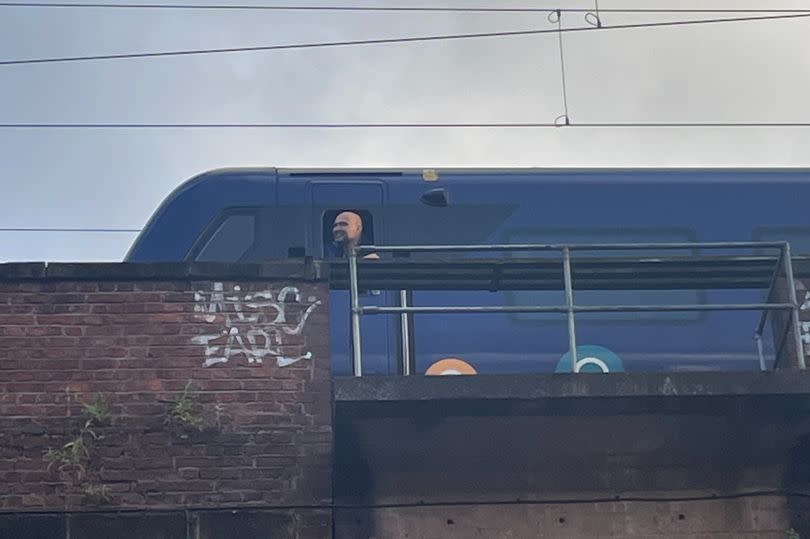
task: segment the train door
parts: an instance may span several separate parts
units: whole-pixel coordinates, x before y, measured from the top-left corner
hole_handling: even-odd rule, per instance
[[[310,222],[315,255],[327,259],[344,258],[332,242],[332,224],[336,216],[343,211],[353,211],[361,216],[363,223],[362,244],[385,243],[385,183],[375,181],[352,181],[348,180],[310,181],[308,186],[311,208]],[[386,374],[395,373],[397,368],[396,337],[393,318],[385,315],[363,316],[361,320],[362,342],[363,374]],[[333,373],[337,375],[352,375],[351,351],[350,302],[348,290],[333,290],[330,294],[330,339]],[[371,306],[393,305],[394,294],[388,291],[362,291],[361,304]]]

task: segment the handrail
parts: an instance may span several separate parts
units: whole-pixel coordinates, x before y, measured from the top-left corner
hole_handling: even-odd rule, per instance
[[[350,251],[348,258],[351,302],[353,364],[355,376],[362,376],[362,358],[360,332],[360,317],[365,314],[399,314],[401,318],[403,357],[403,374],[410,374],[410,356],[412,352],[408,344],[409,335],[406,331],[410,315],[417,313],[566,313],[568,324],[569,349],[573,373],[577,372],[575,313],[628,312],[763,310],[754,334],[761,369],[766,370],[762,347],[762,336],[770,310],[791,310],[790,321],[777,351],[776,364],[789,331],[793,330],[797,367],[805,370],[799,319],[799,305],[796,298],[795,283],[788,242],[711,242],[699,243],[537,244],[447,245],[360,246]],[[407,304],[405,291],[400,292],[400,307],[361,306],[359,299],[358,257],[363,253],[374,252],[408,253],[425,252],[477,252],[527,251],[540,252],[558,251],[562,253],[563,284],[566,296],[566,304],[562,306],[460,306],[419,307]],[[573,303],[572,251],[652,250],[680,250],[779,249],[779,254],[771,276],[765,303],[744,304],[624,305],[578,306]],[[788,288],[788,302],[772,303],[771,297],[778,281],[780,271],[784,271]],[[547,263],[549,259],[537,259]]]
[[[375,251],[382,252],[450,252],[501,251],[562,251],[567,248],[571,251],[580,250],[604,251],[609,250],[684,250],[707,249],[739,249],[772,248],[783,249],[788,246],[788,242],[784,241],[776,242],[712,242],[698,243],[694,242],[666,243],[615,243],[593,244],[500,244],[438,245],[358,246],[356,250],[358,254]]]

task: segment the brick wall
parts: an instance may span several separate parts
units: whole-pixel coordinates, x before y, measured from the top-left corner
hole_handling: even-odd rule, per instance
[[[277,508],[295,513],[290,525],[312,536],[327,537],[331,491],[332,404],[328,341],[327,285],[316,266],[290,262],[276,266],[79,265],[7,265],[0,270],[0,508],[1,512],[244,507]]]

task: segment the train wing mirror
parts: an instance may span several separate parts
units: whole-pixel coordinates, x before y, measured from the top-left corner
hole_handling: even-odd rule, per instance
[[[445,188],[435,188],[437,189],[432,189],[425,192],[421,195],[421,202],[429,206],[440,207],[447,207],[449,204],[449,194]]]

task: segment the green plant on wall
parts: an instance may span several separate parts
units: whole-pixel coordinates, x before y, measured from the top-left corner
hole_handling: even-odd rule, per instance
[[[790,528],[786,533],[786,539],[801,539],[800,534],[793,529],[794,528]]]
[[[43,455],[43,460],[48,463],[48,471],[52,471],[54,468],[61,472],[71,472],[75,474],[76,481],[80,483],[84,480],[87,474],[87,465],[91,458],[92,443],[100,438],[94,427],[107,423],[111,416],[106,400],[101,394],[96,394],[91,404],[84,404],[83,421],[79,430],[72,438],[58,449],[48,448]],[[109,488],[105,485],[87,485],[84,491],[88,498],[96,501],[106,499],[108,504],[110,497]],[[77,398],[66,388],[66,397],[67,415],[70,415],[70,407]]]
[[[90,457],[89,443],[99,437],[94,429],[95,426],[107,422],[110,416],[109,409],[104,398],[101,394],[96,394],[92,403],[84,405],[85,419],[79,431],[73,438],[58,449],[48,448],[42,458],[49,463],[48,469],[52,470],[56,465],[59,471],[70,469],[75,470],[79,479],[86,473],[85,463]],[[75,400],[74,396],[66,389],[68,407]]]
[[[101,394],[96,394],[92,403],[84,405],[85,409],[85,413],[89,416],[91,420],[98,424],[103,424],[108,422],[110,418],[110,412],[107,404],[104,398]]]
[[[169,411],[167,422],[172,423],[176,423],[202,430],[205,424],[202,414],[202,409],[197,396],[192,389],[192,381],[189,379],[182,392],[178,394],[172,402],[172,406]]]
[[[69,469],[75,470],[80,480],[86,471],[84,464],[89,458],[90,454],[86,444],[84,436],[86,433],[84,428],[77,437],[68,442],[58,449],[49,448],[43,455],[43,459],[49,463],[48,470],[50,471],[58,464],[57,470],[62,471]]]
[[[175,425],[185,428],[192,428],[199,431],[210,429],[222,430],[230,419],[222,402],[218,401],[208,408],[204,407],[200,401],[198,393],[194,391],[192,382],[190,379],[184,387],[183,391],[179,393],[170,401],[165,422],[170,425]]]

